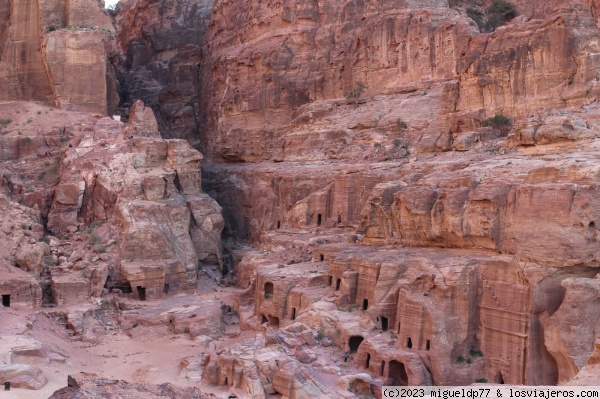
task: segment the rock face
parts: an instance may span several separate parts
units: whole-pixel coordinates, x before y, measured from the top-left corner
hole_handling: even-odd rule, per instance
[[[37,390],[43,388],[47,382],[46,378],[38,367],[21,364],[10,364],[8,365],[0,365],[0,378],[4,382],[10,382],[12,387],[16,388]]]
[[[129,126],[107,118],[99,120],[91,133],[85,135],[78,146],[71,148],[63,162],[64,168],[48,217],[48,229],[60,237],[66,237],[87,225],[88,243],[95,247],[97,255],[88,257],[85,252],[72,252],[68,260],[71,265],[70,273],[53,275],[52,284],[59,303],[75,303],[83,297],[99,295],[102,288],[115,288],[143,299],[154,299],[166,294],[195,292],[199,263],[221,264],[220,235],[223,225],[220,208],[215,201],[200,191],[200,162],[203,156],[183,140],[160,140],[152,111],[139,102],[132,111],[132,117]]]
[[[208,96],[204,96],[208,120],[202,138],[208,159],[241,161],[321,159],[325,157],[351,159],[364,154],[358,147],[367,136],[383,145],[395,138],[399,144],[421,152],[450,150],[454,139],[478,127],[483,119],[500,113],[510,116],[524,116],[551,106],[583,104],[597,92],[595,79],[598,69],[595,39],[598,35],[596,21],[588,7],[580,5],[559,8],[545,19],[513,24],[490,35],[481,35],[470,20],[440,2],[428,7],[402,2],[396,6],[325,3],[310,3],[298,9],[287,5],[274,10],[259,2],[216,3],[211,26],[205,37],[208,56],[204,68]],[[390,132],[395,132],[394,137],[384,138]]]
[[[117,89],[118,85],[108,58],[114,56],[116,48],[113,24],[109,16],[104,14],[99,3],[93,0],[71,0],[45,1],[23,0],[24,1],[7,2],[1,6],[0,14],[5,16],[0,23],[0,64],[2,72],[0,76],[0,101],[26,100],[53,103],[65,109],[112,114],[118,103]]]
[[[54,399],[71,399],[98,398],[129,397],[135,397],[141,399],[157,399],[167,397],[175,399],[203,399],[211,397],[207,394],[203,394],[198,388],[181,388],[168,384],[155,385],[145,384],[134,384],[116,380],[107,379],[95,374],[81,373],[75,375],[70,375],[68,379],[68,386],[57,391],[49,398]]]
[[[179,1],[171,0],[159,4],[138,0],[128,0],[119,2],[116,24],[118,28],[118,41],[125,54],[118,64],[118,75],[124,90],[123,106],[127,107],[137,99],[143,100],[145,104],[153,108],[163,137],[168,138],[184,138],[197,145],[200,126],[200,106],[201,78],[200,67],[202,55],[203,36],[209,22],[214,0],[194,0],[183,6]]]

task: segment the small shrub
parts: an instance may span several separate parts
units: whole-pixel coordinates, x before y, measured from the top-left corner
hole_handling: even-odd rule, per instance
[[[12,119],[4,119],[0,118],[0,125],[7,125],[11,123],[12,123]]]
[[[25,145],[29,147],[31,144],[31,138],[28,136],[26,136],[23,140],[25,144]]]
[[[500,114],[498,114],[493,117],[485,119],[485,120],[481,122],[484,127],[489,127],[500,128],[513,126],[510,120],[507,116]]]
[[[467,358],[466,361],[467,364],[471,364],[472,363],[472,359],[471,358]]]
[[[132,328],[136,328],[139,324],[138,323],[134,323],[132,326]]]
[[[47,33],[56,31],[58,29],[55,26],[51,25],[47,27],[46,30]]]
[[[367,86],[361,81],[359,81],[353,89],[347,94],[347,98],[358,98],[362,95],[364,91]]]
[[[483,30],[485,24],[484,21],[484,13],[477,9],[472,7],[468,7],[466,10],[466,15],[474,21],[475,21],[478,26],[480,31]]]
[[[478,383],[486,383],[489,381],[485,378],[480,378],[475,381]]]
[[[426,297],[430,295],[427,293],[423,293],[423,297],[424,296]]]
[[[403,120],[400,118],[399,117],[396,121],[396,125],[401,129],[406,129],[408,128],[408,124]]]
[[[23,230],[27,230],[29,229],[29,225],[25,224],[27,223],[22,223],[21,226]]]
[[[398,338],[398,337],[395,333],[391,332],[390,335],[393,340],[399,339]]]
[[[26,124],[31,123],[33,120],[31,117],[27,119],[29,120],[26,121]]]
[[[91,245],[95,245],[99,243],[101,239],[100,238],[94,231],[93,233],[91,233],[89,237],[88,242]]]
[[[483,353],[479,350],[473,347],[471,347],[469,352],[472,357],[482,357],[483,355]]]
[[[43,180],[45,178],[46,174],[46,172],[44,171],[40,173],[37,178],[39,180]]]
[[[374,148],[380,148],[382,146],[380,142],[375,142],[374,144]]]
[[[106,247],[102,246],[101,248],[100,246],[97,250],[98,253],[106,253],[107,250]]]
[[[40,240],[40,241],[45,243],[48,244],[49,242],[49,240],[47,236],[43,236]]]
[[[486,12],[488,16],[483,29],[487,32],[491,32],[495,31],[498,27],[511,20],[517,15],[515,7],[510,2],[503,0],[494,0],[491,5],[487,8]]]
[[[316,337],[318,341],[321,341],[325,337],[324,330],[323,326],[321,325],[317,332],[317,336]]]
[[[265,299],[271,299],[273,298],[273,294],[267,293],[265,293],[264,296]]]
[[[463,363],[465,362],[465,358],[461,355],[459,355],[456,360],[457,363]]]

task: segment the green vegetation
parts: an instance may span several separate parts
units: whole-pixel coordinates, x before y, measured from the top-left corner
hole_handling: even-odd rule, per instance
[[[12,119],[4,119],[0,118],[0,125],[7,125],[11,123],[12,123]]]
[[[373,146],[375,147],[373,148],[379,148],[383,145],[379,142],[375,142]]]
[[[399,117],[396,121],[396,125],[401,129],[406,129],[408,128],[408,124],[403,120],[400,118]]]
[[[40,173],[37,178],[39,180],[43,180],[45,178],[46,174],[46,172],[44,171]]]
[[[472,357],[482,357],[483,355],[483,353],[479,350],[473,347],[471,347],[469,352]]]
[[[102,246],[98,248],[97,251],[99,253],[105,253],[107,252],[107,248],[103,246]]]
[[[480,378],[475,381],[478,383],[486,383],[489,381],[485,378]]]
[[[456,360],[457,363],[464,363],[466,359],[461,355],[459,355]]]
[[[366,88],[367,87],[362,81],[358,81],[355,87],[347,94],[347,98],[350,99],[355,99],[361,97],[361,96]]]
[[[493,0],[491,5],[483,12],[479,9],[475,7],[467,7],[466,12],[467,16],[475,21],[478,26],[480,31],[485,32],[493,32],[500,26],[513,19],[517,14],[515,6],[507,0]]]
[[[48,33],[53,32],[57,30],[56,26],[52,25],[50,25],[46,28],[46,32]]]
[[[481,122],[484,127],[490,127],[499,128],[508,127],[512,126],[510,119],[506,116],[502,114],[498,114],[493,117],[485,119],[485,120]]]

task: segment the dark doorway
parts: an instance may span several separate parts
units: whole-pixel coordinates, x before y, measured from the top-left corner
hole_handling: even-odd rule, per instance
[[[272,283],[268,282],[264,284],[264,298],[269,300],[273,298],[274,287]]]
[[[320,254],[320,261],[323,262],[324,260],[324,255],[322,254]]]
[[[322,216],[323,215],[319,214],[317,216],[317,226],[320,226],[322,221]]]
[[[388,318],[383,316],[381,316],[381,321],[382,331],[387,331],[388,327]]]
[[[389,364],[389,371],[388,376],[392,381],[390,385],[395,386],[408,386],[408,378],[406,370],[404,364],[396,360],[392,360]]]
[[[398,329],[397,330],[398,334],[400,334],[400,330],[401,324],[399,321],[398,325]]]
[[[363,303],[362,308],[363,310],[367,310],[368,308],[368,299],[363,299]]]
[[[494,381],[494,383],[499,384],[505,384],[502,373],[499,370],[496,374]]]
[[[278,317],[270,316],[268,316],[269,325],[273,327],[279,328],[280,322]]]
[[[338,219],[337,220],[338,224],[342,222],[342,220],[341,215],[338,215]]]
[[[338,291],[340,289],[341,279],[337,279],[336,282],[336,286],[335,290]]]
[[[369,369],[371,356],[369,355],[371,354],[367,353],[366,363],[365,367],[367,368],[365,369]]]
[[[385,365],[385,361],[382,361],[381,364],[380,376],[383,376],[384,375]]]
[[[407,339],[407,348],[410,349],[412,348],[412,340],[409,336]]]
[[[349,340],[349,346],[350,352],[351,354],[356,353],[361,343],[363,342],[364,338],[361,336],[351,336]]]
[[[277,223],[277,229],[280,229],[281,227],[281,223],[279,220]]]
[[[2,295],[2,305],[5,307],[10,307],[10,295]]]
[[[137,290],[138,294],[140,300],[145,301],[146,299],[146,288],[141,286],[137,286]]]
[[[165,283],[163,288],[163,292],[164,294],[168,294],[170,286],[168,283]]]
[[[225,386],[228,385],[228,378],[226,377],[225,376],[224,383]]]
[[[431,346],[430,340],[427,340],[426,343],[426,350],[430,350]]]
[[[261,324],[267,323],[268,321],[267,317],[264,315],[262,315]]]
[[[296,309],[297,308],[293,307],[292,308],[291,320],[295,320],[296,316]]]
[[[333,282],[333,278],[334,277],[330,276],[328,278],[328,285],[331,286],[332,286]]]

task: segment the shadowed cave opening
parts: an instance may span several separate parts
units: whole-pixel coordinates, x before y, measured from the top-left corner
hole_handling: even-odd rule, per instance
[[[358,353],[357,352],[357,351],[364,339],[362,336],[351,336],[349,339],[348,345],[350,350],[349,349],[350,354]]]
[[[293,307],[292,308],[291,320],[295,320],[296,316],[296,309],[297,308]]]
[[[388,330],[388,318],[383,316],[381,316],[381,323],[382,331],[384,331],[384,332]]]
[[[408,378],[405,366],[403,363],[396,360],[392,360],[389,364],[389,372],[388,377],[392,380],[391,385],[398,386],[408,386]]]
[[[367,355],[365,367],[367,369],[369,369],[371,356],[370,353],[367,353]]]
[[[274,286],[272,283],[268,282],[264,284],[264,298],[268,300],[272,299],[273,297],[274,290]]]
[[[2,305],[5,307],[10,307],[11,302],[10,301],[10,295],[6,294],[7,295],[2,295]]]
[[[141,301],[145,301],[146,299],[146,288],[141,286],[137,286],[137,291],[139,298]]]

